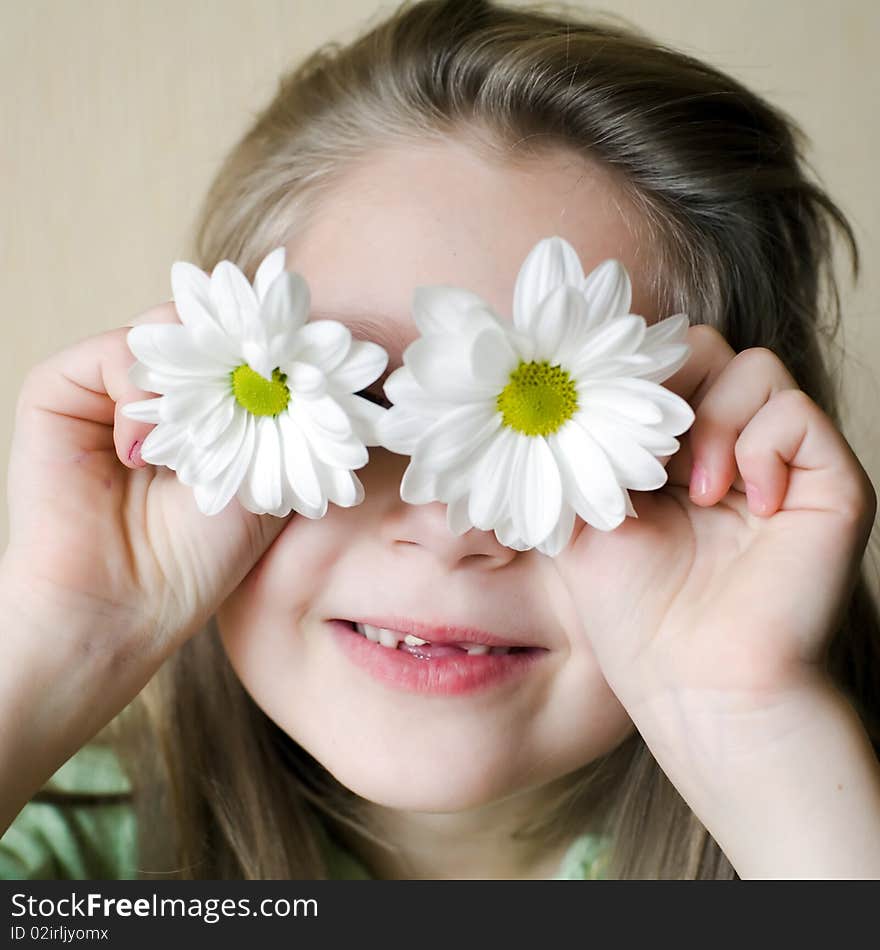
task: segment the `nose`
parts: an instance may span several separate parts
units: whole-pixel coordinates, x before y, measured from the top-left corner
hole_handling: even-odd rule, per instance
[[[461,567],[469,567],[485,570],[497,569],[511,562],[519,552],[504,546],[497,540],[494,533],[472,528],[463,535],[457,536],[448,527],[446,506],[438,501],[420,505],[412,505],[401,501],[385,514],[382,526],[382,538],[392,546],[413,545],[430,554],[447,569],[452,570]]]

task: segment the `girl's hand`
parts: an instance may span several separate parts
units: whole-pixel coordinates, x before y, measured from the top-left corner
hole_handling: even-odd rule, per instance
[[[583,526],[555,563],[572,597],[606,679],[638,724],[635,711],[669,707],[662,697],[674,694],[677,707],[696,721],[732,713],[748,718],[806,683],[815,681],[826,647],[840,620],[854,585],[875,514],[876,496],[866,473],[839,430],[797,385],[782,363],[769,349],[751,348],[736,355],[717,330],[697,325],[688,332],[693,351],[688,363],[664,384],[690,402],[697,418],[668,465],[669,481],[660,491],[631,493],[639,518],[628,517],[620,527],[608,533]]]
[[[173,471],[141,462],[137,449],[153,426],[126,419],[119,407],[152,396],[132,386],[127,373],[134,360],[125,340],[130,327],[121,327],[83,340],[36,366],[27,376],[18,401],[9,472],[10,545],[0,565],[4,587],[27,602],[17,606],[48,632],[55,620],[66,630],[89,630],[90,649],[104,649],[115,655],[163,658],[203,625],[218,605],[235,588],[285,525],[287,520],[251,514],[234,501],[217,516],[207,517],[197,509],[191,488],[180,483]],[[175,306],[170,302],[147,311],[136,322],[179,322]],[[40,646],[52,650],[51,641]]]

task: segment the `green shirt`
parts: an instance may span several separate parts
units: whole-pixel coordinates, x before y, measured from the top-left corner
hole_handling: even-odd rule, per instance
[[[111,747],[91,743],[82,748],[55,773],[44,788],[48,791],[78,794],[120,795],[120,802],[89,804],[76,801],[28,802],[0,840],[0,879],[26,879],[109,880],[137,878],[137,841],[135,813],[132,804],[124,797],[132,788]],[[568,849],[554,880],[602,879],[607,852],[607,840],[588,833],[576,838]],[[370,879],[370,874],[354,855],[343,848],[326,833],[322,835],[331,878],[337,880]]]

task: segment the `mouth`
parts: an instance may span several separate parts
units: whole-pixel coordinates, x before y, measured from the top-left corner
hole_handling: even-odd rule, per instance
[[[396,621],[397,626],[388,626],[362,621],[342,620],[350,629],[372,642],[392,650],[401,650],[412,655],[426,658],[461,655],[476,656],[545,651],[541,648],[506,643],[496,636],[480,631],[446,626],[430,628],[412,621]]]
[[[528,673],[540,659],[551,654],[548,649],[507,642],[485,631],[449,626],[432,626],[404,619],[371,618],[374,622],[367,620],[334,619],[327,622],[340,649],[356,665],[387,685],[410,692],[459,695],[511,682]]]

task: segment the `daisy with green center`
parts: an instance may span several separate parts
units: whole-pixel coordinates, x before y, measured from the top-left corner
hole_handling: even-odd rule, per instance
[[[659,384],[685,363],[691,349],[685,342],[689,319],[681,313],[648,327],[643,317],[629,313],[632,285],[622,264],[609,259],[585,277],[575,250],[559,236],[540,240],[523,263],[514,287],[513,324],[502,321],[478,295],[453,287],[421,287],[414,293],[413,312],[421,336],[404,351],[403,365],[388,377],[384,389],[393,406],[379,422],[380,443],[392,451],[412,456],[399,489],[402,499],[413,504],[444,501],[450,530],[459,535],[473,527],[494,531],[501,544],[519,550],[535,548],[553,557],[570,541],[576,515],[604,532],[619,526],[627,515],[637,517],[627,490],[653,490],[666,483],[666,471],[659,459],[679,450],[677,438],[693,423],[694,414],[687,402]]]
[[[198,508],[207,515],[219,513],[235,496],[248,511],[282,517],[294,510],[312,519],[325,515],[329,500],[344,508],[361,503],[365,494],[355,471],[369,460],[366,446],[379,444],[375,426],[385,409],[355,394],[377,379],[387,366],[387,352],[375,343],[354,340],[344,324],[327,320],[307,322],[311,295],[303,277],[285,269],[285,248],[272,251],[258,267],[253,286],[234,264],[222,260],[209,276],[191,263],[177,262],[172,266],[171,283],[180,325],[148,324],[133,326],[126,339],[137,360],[128,373],[134,384],[161,397],[130,403],[121,410],[128,418],[156,424],[144,441],[140,454],[145,461],[173,469],[182,482],[193,487]]]

